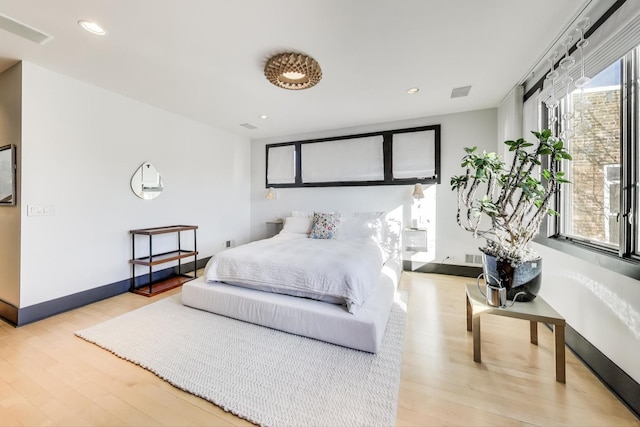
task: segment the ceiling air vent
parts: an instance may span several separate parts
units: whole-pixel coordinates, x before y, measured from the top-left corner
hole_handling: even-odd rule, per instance
[[[53,37],[29,26],[11,18],[5,15],[0,14],[0,29],[4,30],[31,41],[40,44],[44,44],[53,38]]]
[[[258,127],[250,123],[243,123],[239,125],[247,129],[253,130],[258,128]]]
[[[461,87],[455,88],[452,90],[450,98],[453,99],[453,98],[464,97],[468,96],[471,86],[464,86],[466,87]]]

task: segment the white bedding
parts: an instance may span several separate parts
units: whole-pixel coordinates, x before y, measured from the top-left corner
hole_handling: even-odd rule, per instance
[[[379,350],[382,338],[393,302],[402,269],[397,262],[387,261],[380,274],[374,291],[355,314],[351,314],[340,306],[310,299],[306,299],[280,294],[264,292],[218,282],[206,282],[204,276],[185,283],[182,289],[182,300],[184,305],[252,323],[364,351],[375,353]]]
[[[205,279],[210,282],[222,282],[265,291],[315,299],[336,304],[345,304],[350,313],[354,313],[374,290],[384,262],[382,249],[370,239],[354,240],[339,240],[284,237],[280,235],[272,238],[257,241],[221,252],[210,259],[205,269]]]

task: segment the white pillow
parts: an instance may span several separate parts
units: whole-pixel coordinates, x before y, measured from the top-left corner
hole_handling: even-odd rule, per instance
[[[385,212],[359,212],[343,216],[341,225],[339,239],[345,239],[380,238],[381,226],[381,218],[384,216]]]
[[[313,222],[312,218],[308,217],[297,217],[293,216],[285,218],[283,226],[281,233],[285,233],[304,234],[308,235],[311,230]]]

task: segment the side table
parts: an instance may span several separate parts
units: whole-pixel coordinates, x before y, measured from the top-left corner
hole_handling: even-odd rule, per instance
[[[145,296],[153,296],[182,285],[184,283],[197,277],[197,243],[196,232],[199,226],[181,225],[175,225],[171,226],[157,227],[142,229],[130,230],[132,245],[132,259],[129,261],[132,265],[132,272],[130,284],[130,291]],[[168,252],[159,253],[155,253],[153,249],[153,237],[159,235],[168,234],[175,233],[177,237],[176,242],[176,248]],[[162,264],[167,263],[177,261],[177,275],[155,282],[153,280],[153,267]],[[141,257],[136,257],[136,235],[148,236],[148,255]],[[148,273],[148,285],[141,287],[136,287],[136,265],[145,266],[149,268]],[[181,245],[181,232],[190,231],[193,233],[193,249],[183,249]],[[183,274],[181,270],[181,260],[193,256],[194,268],[192,275]]]
[[[555,345],[556,381],[566,383],[565,364],[565,319],[539,296],[529,302],[516,303],[508,308],[501,308],[488,305],[485,298],[481,293],[476,284],[466,284],[466,300],[467,330],[472,331],[473,339],[473,356],[475,362],[481,363],[481,327],[480,319],[482,314],[490,314],[521,319],[530,321],[530,343],[538,345],[537,323],[541,322],[553,325],[553,329]]]

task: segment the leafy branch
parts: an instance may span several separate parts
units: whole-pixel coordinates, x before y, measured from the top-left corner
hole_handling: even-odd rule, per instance
[[[525,261],[530,253],[527,246],[537,233],[543,218],[547,215],[559,215],[556,211],[549,207],[561,185],[569,182],[558,168],[559,161],[572,159],[561,139],[552,136],[550,130],[546,129],[541,132],[531,132],[538,140],[537,144],[529,143],[522,138],[505,142],[513,156],[509,169],[505,169],[505,163],[496,153],[478,152],[477,147],[464,148],[466,154],[462,159],[461,165],[465,170],[465,174],[451,177],[451,187],[458,194],[457,222],[462,228],[472,233],[475,238],[484,237],[487,241],[487,246],[481,250],[498,257],[511,260],[514,265]],[[536,171],[541,166],[543,156],[549,156],[549,167],[541,169],[538,180]],[[483,226],[484,218],[490,220]]]

